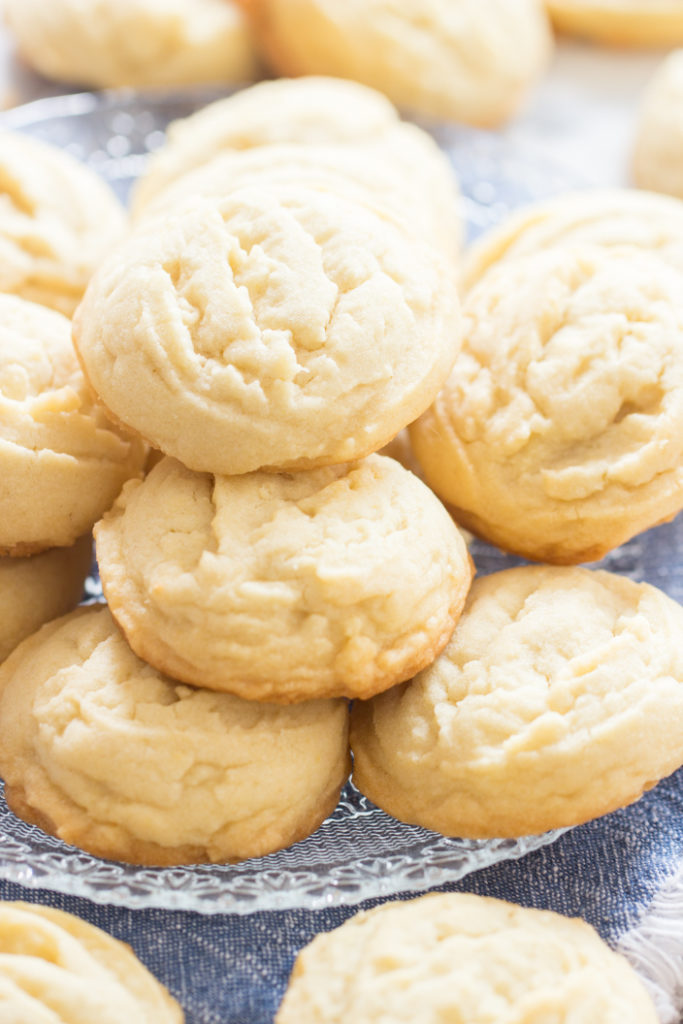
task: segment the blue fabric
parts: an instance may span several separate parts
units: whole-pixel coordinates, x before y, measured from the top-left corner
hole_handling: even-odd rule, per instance
[[[334,928],[358,909],[353,907],[314,912],[299,910],[238,916],[212,916],[170,911],[138,911],[102,906],[50,892],[28,890],[13,884],[0,883],[0,897],[41,902],[76,914],[130,944],[140,958],[173,993],[185,1009],[188,1024],[271,1024],[297,951],[319,932]],[[638,920],[664,882],[683,861],[683,768],[643,797],[637,804],[567,832],[554,844],[515,862],[504,862],[470,876],[458,883],[441,887],[441,891],[466,890],[586,918],[612,943]],[[370,901],[361,905],[367,907],[381,901]]]

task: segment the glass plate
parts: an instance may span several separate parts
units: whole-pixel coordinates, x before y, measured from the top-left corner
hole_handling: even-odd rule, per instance
[[[315,909],[440,885],[503,859],[516,858],[553,841],[561,832],[518,840],[468,841],[448,838],[393,820],[373,805],[348,784],[334,813],[313,836],[283,851],[235,865],[201,865],[169,869],[139,867],[101,860],[67,845],[18,819],[9,811],[0,790],[0,877],[29,887],[50,889],[104,903],[132,907],[166,907],[210,913],[240,913],[297,907]],[[142,95],[131,92],[74,95],[44,99],[2,114],[0,125],[15,128],[67,150],[101,174],[125,201],[133,180],[142,172],[147,156],[163,142],[164,130],[170,119],[185,116],[218,95],[204,90],[173,94]],[[582,184],[546,162],[529,162],[527,145],[512,132],[501,135],[460,128],[435,126],[435,135],[450,157],[461,180],[470,237],[503,218],[514,206]],[[667,555],[683,541],[683,525],[672,524],[638,538],[606,559],[608,567],[657,584],[680,600],[683,596],[683,575]],[[489,572],[519,562],[478,541],[472,551],[480,572]],[[88,597],[98,594],[96,577],[88,585]]]

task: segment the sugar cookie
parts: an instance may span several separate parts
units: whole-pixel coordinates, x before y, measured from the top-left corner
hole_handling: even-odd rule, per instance
[[[4,0],[4,12],[7,23],[16,38],[21,53],[28,63],[48,78],[97,88],[166,86],[240,81],[254,76],[256,65],[248,26],[237,4],[229,0],[118,0],[114,3],[96,0]]]
[[[671,194],[683,200],[683,48],[670,54],[657,71],[647,88],[641,104],[638,119],[633,160],[633,170],[635,182],[640,187]]]
[[[16,294],[71,316],[95,268],[125,229],[125,216],[123,208],[107,185],[94,172],[62,150],[18,133],[2,131],[0,135],[0,292]]]
[[[126,479],[140,472],[146,455],[142,441],[119,429],[107,419],[84,382],[71,342],[69,321],[60,314],[13,296],[0,295],[0,554],[26,555],[55,546],[68,546],[87,531],[112,503]]]
[[[70,547],[56,548],[29,558],[0,557],[0,662],[6,658],[19,642],[50,620],[66,613],[76,606],[81,598],[84,582],[92,564],[92,537],[87,535]]]
[[[485,1024],[494,1022],[585,1024],[657,1024],[658,1017],[649,995],[626,959],[613,952],[589,924],[548,911],[520,907],[498,900],[465,893],[440,893],[383,905],[357,914],[332,931],[319,935],[298,955],[286,994],[276,1017],[276,1024],[367,1024],[442,1024],[446,1021]]]
[[[552,35],[541,3],[536,0],[405,0],[400,4],[374,0],[240,0],[251,16],[258,43],[271,67],[280,75],[328,74],[360,81],[385,93],[397,105],[426,115],[463,121],[482,126],[495,126],[513,114],[548,64],[552,48]]]
[[[546,0],[546,5],[554,25],[558,30],[612,45],[620,45],[648,47],[654,46],[668,48],[683,42],[683,0]]]
[[[448,374],[460,342],[459,310],[450,261],[412,235],[404,223],[349,197],[297,185],[240,188],[222,198],[189,200],[162,217],[145,219],[94,277],[74,322],[74,340],[90,384],[117,418],[140,432],[149,442],[195,470],[232,475],[262,468],[299,469],[350,461],[378,449],[427,407]]]
[[[4,1021],[25,1024],[47,1024],[58,1021],[62,1024],[119,1024],[183,1024],[184,1016],[179,1005],[141,963],[128,946],[75,916],[42,905],[19,902],[0,902],[0,1017]]]
[[[683,274],[650,252],[611,252],[584,247],[551,250],[534,256],[501,262],[469,293],[465,306],[466,333],[463,347],[448,381],[431,408],[410,429],[412,447],[430,486],[453,507],[456,519],[475,533],[507,550],[541,562],[568,563],[596,560],[642,530],[673,517],[683,505]]]
[[[362,792],[395,817],[445,834],[476,838],[525,835],[578,824],[628,804],[683,763],[680,739],[683,720],[683,608],[655,588],[614,574],[573,567],[527,566],[476,579],[451,641],[441,656],[415,679],[369,701],[354,703],[351,739],[354,758],[354,782]]]

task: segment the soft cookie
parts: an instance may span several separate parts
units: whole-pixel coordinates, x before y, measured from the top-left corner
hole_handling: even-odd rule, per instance
[[[143,442],[114,425],[106,416],[85,383],[71,343],[71,324],[63,315],[13,296],[0,295],[0,554],[26,555],[55,546],[72,545],[110,507],[126,479],[140,472],[146,455]]]
[[[460,343],[459,310],[450,261],[386,211],[344,195],[299,185],[256,183],[221,197],[191,199],[158,218],[146,218],[94,277],[74,322],[74,340],[89,382],[113,414],[159,448],[194,470],[232,475],[262,468],[301,469],[350,461],[378,449],[428,406],[446,378]]]
[[[129,862],[165,865],[205,861],[232,861],[266,854],[310,835],[333,809],[349,771],[346,701],[312,701],[285,708],[185,686],[155,671],[133,654],[104,605],[83,608],[47,625],[19,646],[0,668],[0,768],[8,804],[18,816],[95,855]]]
[[[0,901],[0,1020],[25,1024],[94,1024],[122,1024],[182,1024],[184,1016],[179,1005],[139,961],[128,946],[73,915],[36,904]]]
[[[141,483],[131,482],[111,512],[96,527],[98,561],[105,594],[113,613],[139,656],[179,679],[252,699],[287,702],[316,697],[369,696],[409,677],[434,659],[449,639],[469,588],[472,572],[466,546],[448,514],[429,489],[392,459],[373,455],[362,462],[288,475],[257,473],[228,478],[194,473],[168,458]]]
[[[554,25],[558,30],[608,44],[646,47],[657,46],[667,48],[683,42],[683,0],[546,0],[546,5]]]
[[[449,379],[430,409],[410,429],[412,446],[428,484],[453,508],[456,519],[476,534],[507,550],[541,562],[568,563],[596,560],[637,533],[674,516],[683,505],[683,273],[650,252],[610,252],[586,246],[552,250],[522,259],[503,261],[482,278],[465,301],[465,341]]]
[[[633,160],[633,171],[636,184],[643,188],[671,194],[683,200],[683,49],[672,53],[658,69],[646,90],[639,112]]]
[[[351,740],[354,757],[354,782],[363,793],[394,817],[449,835],[477,838],[533,834],[560,827],[576,825],[630,803],[683,763],[683,609],[656,588],[605,572],[531,565],[475,579],[463,614],[447,648],[436,661],[413,680],[367,702],[354,703]]]

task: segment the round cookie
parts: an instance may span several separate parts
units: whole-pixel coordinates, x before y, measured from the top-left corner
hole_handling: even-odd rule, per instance
[[[71,323],[60,314],[14,296],[0,295],[0,554],[26,555],[55,546],[69,546],[92,528],[94,522],[109,508],[126,480],[141,471],[145,456],[144,444],[108,421],[87,387],[71,344]]]
[[[64,151],[17,133],[2,131],[0,135],[0,292],[15,294],[71,316],[78,303],[95,268],[125,230],[125,212],[112,191],[95,173]]]
[[[633,159],[633,175],[638,187],[671,194],[683,200],[683,48],[670,54],[660,67],[646,89],[639,111]]]
[[[230,0],[94,0],[5,0],[4,12],[7,23],[16,38],[21,54],[30,65],[48,78],[98,88],[129,86],[143,87],[232,82],[253,78],[256,68],[250,32],[238,5]]]
[[[657,1024],[658,1015],[643,985],[625,958],[613,952],[589,924],[548,911],[524,908],[500,900],[463,893],[440,893],[385,904],[357,914],[332,931],[318,935],[299,953],[275,1024],[359,1024],[442,1024],[447,1021],[486,1024],[493,1022],[581,1024]]]
[[[237,189],[226,197],[191,199],[162,217],[145,219],[94,277],[74,321],[74,340],[87,376],[109,410],[156,446],[194,470],[225,474],[243,473],[262,468],[301,469],[353,460],[376,450],[427,407],[448,374],[460,342],[459,310],[449,261],[384,212],[336,193],[285,184]]]
[[[683,0],[546,0],[546,6],[556,29],[603,43],[614,45],[669,48],[683,42]]]
[[[542,5],[538,0],[407,0],[400,4],[372,0],[240,0],[252,19],[256,38],[268,63],[280,75],[326,74],[356,80],[385,93],[397,105],[423,115],[458,120],[485,127],[495,126],[512,115],[549,62],[553,40]]]
[[[178,679],[252,699],[287,703],[311,698],[369,696],[408,678],[431,661],[447,642],[463,606],[473,573],[466,546],[446,510],[427,488],[394,460],[372,455],[362,462],[287,475],[258,473],[226,478],[194,473],[168,458],[141,483],[131,481],[110,513],[96,527],[97,556],[104,591],[112,611],[137,655]]]
[[[411,444],[429,485],[453,507],[455,518],[474,533],[510,551],[541,562],[570,563],[595,560],[644,529],[671,518],[683,507],[683,274],[649,252],[615,253],[589,247],[550,250],[524,259],[504,261],[490,271],[468,295],[464,308],[466,328],[464,343],[448,381],[430,409],[410,428]]]
[[[656,253],[683,273],[683,202],[677,199],[633,189],[598,189],[560,195],[551,200],[523,208],[477,240],[465,255],[463,271],[463,291],[468,291],[496,263],[562,246],[594,245],[612,251],[623,250],[646,250]]]
[[[132,209],[136,215],[172,182],[226,152],[249,150],[266,145],[296,144],[301,145],[370,145],[392,134],[400,123],[397,111],[383,95],[358,83],[322,76],[309,76],[296,79],[281,79],[261,82],[209,104],[190,116],[171,123],[168,129],[165,144],[151,156],[144,173],[133,188]]]
[[[526,566],[476,579],[453,637],[439,658],[413,680],[369,701],[354,703],[351,732],[355,785],[394,817],[446,834],[474,838],[519,836],[582,823],[628,804],[683,763],[680,738],[683,721],[683,608],[655,588],[606,572],[573,567]]]
[[[25,1024],[47,1024],[58,1021],[62,1024],[119,1024],[183,1024],[184,1015],[179,1005],[142,964],[128,946],[75,916],[45,906],[21,902],[0,902],[0,1018],[4,1021]]]
[[[83,592],[83,585],[92,564],[92,538],[88,534],[70,547],[56,548],[29,558],[0,557],[0,663],[4,660],[19,643],[46,622],[69,611],[79,603]]]
[[[185,686],[157,672],[133,654],[105,606],[83,608],[47,625],[20,645],[0,668],[0,721],[3,737],[0,764],[8,805],[18,816],[95,855],[134,863],[167,865],[208,861],[223,862],[264,855],[310,835],[334,808],[349,771],[347,731],[348,709],[345,701],[312,701],[285,708]]]

